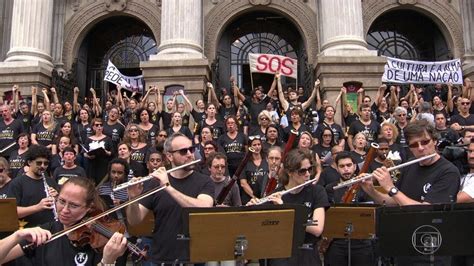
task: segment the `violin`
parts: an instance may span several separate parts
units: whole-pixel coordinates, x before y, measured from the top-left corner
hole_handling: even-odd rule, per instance
[[[82,247],[88,244],[95,250],[102,250],[105,245],[115,232],[119,232],[123,234],[126,230],[126,226],[121,222],[117,220],[106,217],[100,219],[93,222],[88,225],[85,225],[67,234],[68,238],[75,247]],[[147,249],[141,250],[139,247],[127,240],[127,246],[128,250],[138,257],[135,262],[148,259],[147,254]]]

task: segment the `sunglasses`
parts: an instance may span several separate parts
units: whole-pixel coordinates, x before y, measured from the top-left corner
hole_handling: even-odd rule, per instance
[[[259,135],[253,135],[255,136],[251,136],[247,137],[250,138],[248,139],[252,141],[256,139],[259,140],[261,140],[261,136]]]
[[[431,139],[427,140],[423,140],[418,142],[412,143],[408,145],[410,147],[408,148],[412,148],[414,149],[419,147],[419,145],[420,145],[424,146],[429,144],[431,141]]]
[[[103,124],[94,124],[94,126],[99,127],[103,127]]]
[[[174,153],[178,152],[179,154],[183,156],[188,154],[189,151],[192,155],[195,151],[196,146],[195,148],[195,146],[191,146],[189,147],[180,149],[172,151],[170,151],[170,153]]]
[[[164,134],[160,134],[157,136],[162,137],[166,137],[168,136]]]
[[[305,175],[307,171],[310,174],[312,174],[314,170],[314,166],[311,166],[307,168],[302,168],[298,170],[297,171],[298,174],[301,175]]]
[[[405,114],[400,114],[397,116],[402,117],[408,116]]]
[[[266,117],[260,117],[260,120],[265,121],[267,121],[270,120]]]
[[[49,165],[49,161],[35,161],[35,165],[39,167],[40,166],[42,165],[47,166]]]
[[[469,102],[461,102],[461,105],[469,105],[471,103]]]
[[[132,128],[127,131],[132,132],[136,132],[139,130],[135,128]]]

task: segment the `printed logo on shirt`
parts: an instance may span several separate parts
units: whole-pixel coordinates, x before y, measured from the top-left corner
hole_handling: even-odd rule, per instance
[[[423,190],[425,194],[428,193],[428,192],[430,189],[432,185],[430,183],[426,183],[423,187]]]
[[[77,266],[81,266],[86,265],[87,261],[88,261],[88,257],[87,253],[81,252],[80,252],[75,255],[74,260]]]

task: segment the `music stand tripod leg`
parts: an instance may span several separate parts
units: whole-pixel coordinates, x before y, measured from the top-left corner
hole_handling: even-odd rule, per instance
[[[345,232],[346,238],[348,242],[348,255],[347,253],[348,259],[348,266],[351,266],[351,236],[354,230],[353,224],[350,222],[348,222],[345,228]]]

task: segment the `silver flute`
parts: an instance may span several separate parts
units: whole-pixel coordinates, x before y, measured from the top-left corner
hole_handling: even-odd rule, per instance
[[[126,182],[116,186],[113,190],[115,192],[120,190],[125,189],[131,186],[142,183],[146,181],[150,180],[154,178],[152,175],[147,175],[149,176],[142,177],[135,180]],[[185,168],[191,165],[193,165],[200,162],[202,160],[198,159],[200,160],[195,160],[193,161],[179,166],[168,170],[165,172],[168,174],[172,172],[180,169]]]
[[[333,187],[334,190],[350,186],[353,184],[366,180],[373,177],[373,173],[371,174],[367,174],[357,177],[351,179],[340,183]],[[429,159],[430,159],[438,154],[434,153],[429,155],[412,160],[402,164],[391,167],[387,169],[390,172],[419,162],[422,161]]]
[[[301,184],[287,190],[286,190],[279,192],[272,193],[272,194],[266,197],[259,199],[259,201],[254,205],[260,205],[270,201],[270,197],[275,194],[278,193],[282,196],[286,194],[290,193],[296,190],[311,184],[317,183],[318,179],[314,178],[315,179],[311,179]]]
[[[53,198],[52,197],[49,192],[49,185],[47,183],[46,177],[44,172],[41,173],[42,176],[46,197],[51,198]],[[53,207],[52,209],[55,221],[59,221],[58,216],[55,202],[53,202]]]

